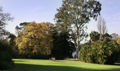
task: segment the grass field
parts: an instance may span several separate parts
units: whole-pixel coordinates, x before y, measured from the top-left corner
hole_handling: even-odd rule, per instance
[[[14,59],[15,63],[15,67],[13,69],[9,70],[3,70],[6,71],[120,71],[120,66],[119,64],[115,65],[106,65],[92,64],[82,62],[78,61],[64,60],[58,60],[54,61],[46,60],[30,59]]]

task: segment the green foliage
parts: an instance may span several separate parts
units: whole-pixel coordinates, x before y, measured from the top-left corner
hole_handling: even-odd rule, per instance
[[[97,41],[90,44],[88,44],[84,45],[84,46],[80,51],[79,59],[82,61],[87,62],[93,63],[104,64],[114,64],[117,60],[118,56],[120,52],[120,48],[118,44],[114,41],[109,41],[106,40],[102,41]]]
[[[104,41],[105,40],[109,40],[107,41],[112,40],[112,36],[107,33],[106,32],[103,36]]]
[[[12,52],[11,47],[9,44],[7,40],[5,40],[8,36],[9,34],[10,33],[6,31],[5,28],[6,25],[8,21],[10,21],[12,18],[9,13],[4,13],[2,9],[2,7],[0,7],[0,70],[7,69],[13,66],[12,55],[11,56]]]
[[[97,16],[100,15],[101,7],[101,5],[99,1],[93,0],[63,0],[62,6],[58,9],[58,12],[55,16],[55,21],[63,27],[61,28],[69,32],[70,33],[71,33],[72,38],[71,38],[74,43],[74,44],[76,48],[76,52],[78,53],[78,47],[79,47],[81,42],[87,37],[87,33],[86,31],[87,27],[86,25],[90,20],[91,18],[96,19],[97,19]]]
[[[90,34],[91,43],[92,42],[99,40],[100,36],[100,34],[98,32],[94,31],[93,30]]]
[[[91,42],[96,42],[94,41],[100,40],[100,33],[96,32],[97,31],[92,31],[90,34],[90,38]],[[112,36],[107,33],[106,33],[102,35],[103,39],[101,40],[107,40],[108,41],[112,39]]]
[[[71,57],[72,53],[75,48],[74,49],[74,44],[69,40],[70,38],[69,33],[66,31],[60,28],[62,26],[57,25],[57,26],[50,23],[43,23],[45,22],[40,23],[30,22],[28,23],[24,22],[26,23],[21,23],[20,26],[18,26],[16,30],[20,31],[18,32],[18,36],[15,40],[15,42],[18,48],[17,48],[19,52],[19,56],[17,57],[21,56],[19,57],[32,58],[45,58],[54,57],[58,59],[63,59],[69,57]]]
[[[69,40],[69,36],[68,32],[59,32],[56,30],[54,30],[53,35],[53,43],[52,54],[51,55],[57,59],[61,59],[68,58],[72,57],[72,53],[75,49],[74,44],[70,41]],[[55,31],[56,31],[56,32],[55,33]]]
[[[10,46],[6,40],[0,40],[0,70],[5,69],[11,68],[13,66],[12,55],[11,56],[12,52],[11,47]]]
[[[13,52],[12,53],[12,57],[14,58],[18,57],[19,51],[18,53],[18,49],[15,42],[16,36],[14,34],[10,34],[8,37],[9,41],[9,43]]]

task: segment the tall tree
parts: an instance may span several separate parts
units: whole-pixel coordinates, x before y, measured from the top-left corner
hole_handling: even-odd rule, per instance
[[[100,15],[98,19],[98,25],[97,23],[98,30],[100,34],[100,40],[104,39],[103,36],[106,32],[107,34],[107,29],[105,19],[104,21],[104,17],[103,19]]]
[[[68,58],[72,57],[72,53],[75,49],[73,42],[72,43],[69,39],[69,32],[65,32],[62,28],[61,30],[58,25],[54,27],[53,30],[53,41],[52,54],[51,55],[57,59],[61,59]]]
[[[89,22],[91,18],[96,19],[97,19],[97,17],[100,13],[101,9],[101,5],[98,1],[94,0],[63,0],[62,7],[61,6],[58,10],[58,12],[55,16],[55,19],[58,25],[59,24],[60,24],[64,27],[61,29],[65,29],[65,30],[70,32],[68,33],[71,33],[73,37],[72,38],[72,42],[73,40],[76,48],[77,53],[78,55],[78,50],[79,52],[78,48],[80,45],[81,41],[83,41],[87,34],[86,31],[87,26],[86,28],[86,23],[88,23]]]
[[[12,56],[11,53],[12,53],[11,48],[7,40],[3,39],[7,37],[6,36],[10,35],[8,34],[10,33],[5,30],[5,27],[9,20],[10,21],[12,18],[9,13],[5,13],[2,9],[2,7],[0,7],[0,70],[7,69],[13,66]]]

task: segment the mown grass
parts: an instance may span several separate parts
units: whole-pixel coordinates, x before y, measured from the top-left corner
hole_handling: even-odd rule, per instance
[[[3,70],[6,71],[120,71],[120,64],[114,65],[106,65],[94,64],[86,63],[78,61],[64,60],[58,60],[54,61],[46,60],[32,59],[14,59],[15,65],[15,67],[13,69],[9,70]]]

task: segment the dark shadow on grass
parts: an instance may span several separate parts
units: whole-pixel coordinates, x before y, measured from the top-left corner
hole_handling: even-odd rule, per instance
[[[120,71],[120,68],[116,69],[112,69],[106,70],[99,69],[97,70],[93,69],[81,68],[77,67],[63,66],[58,66],[44,65],[36,65],[22,64],[16,64],[15,68],[11,70],[6,70],[9,71]]]
[[[120,63],[116,63],[112,65],[120,66]]]

